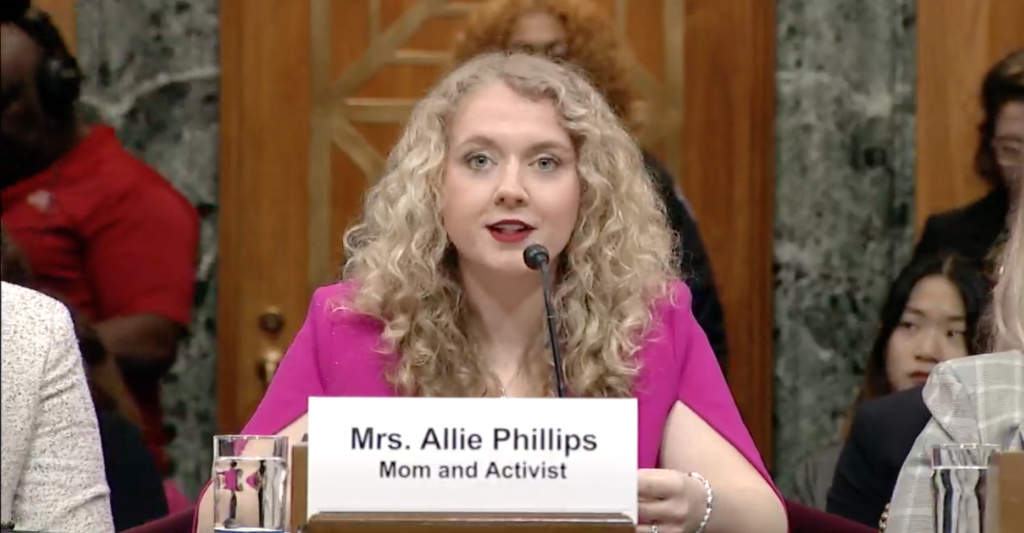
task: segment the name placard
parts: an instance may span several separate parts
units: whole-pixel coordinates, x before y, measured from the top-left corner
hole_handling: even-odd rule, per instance
[[[311,398],[309,404],[309,464],[307,517],[326,512],[423,512],[618,513],[637,518],[637,402],[633,399],[358,398]]]

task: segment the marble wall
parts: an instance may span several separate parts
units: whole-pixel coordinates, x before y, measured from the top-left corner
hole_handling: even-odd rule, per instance
[[[912,242],[914,93],[916,45],[915,0],[887,0],[867,3],[860,0],[777,0],[777,185],[775,243],[776,281],[776,467],[783,490],[791,489],[794,469],[801,459],[822,450],[837,440],[840,423],[854,396],[874,336],[877,317],[887,286],[909,255]]]
[[[164,390],[165,407],[176,437],[170,447],[174,474],[188,494],[196,494],[209,473],[215,410],[215,271],[217,251],[216,209],[218,186],[219,112],[219,0],[78,0],[78,58],[88,78],[83,93],[83,109],[89,118],[103,121],[115,127],[123,144],[157,169],[204,213],[195,310],[191,339],[182,347],[177,364],[172,370]]]

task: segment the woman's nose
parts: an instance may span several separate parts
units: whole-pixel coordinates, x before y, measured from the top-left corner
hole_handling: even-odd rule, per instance
[[[933,332],[929,331],[923,333],[915,350],[915,357],[917,360],[934,363],[941,362],[938,335]]]
[[[518,164],[510,163],[503,168],[499,179],[498,187],[495,192],[495,201],[496,205],[516,206],[517,207],[527,204],[528,195],[523,185]]]

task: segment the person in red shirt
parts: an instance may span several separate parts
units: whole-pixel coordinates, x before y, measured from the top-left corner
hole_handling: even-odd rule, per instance
[[[186,333],[191,314],[200,223],[195,208],[157,172],[125,151],[110,126],[85,126],[74,113],[82,76],[77,65],[47,14],[31,8],[15,14],[5,8],[0,26],[0,188],[2,225],[25,254],[39,289],[54,295],[91,323],[108,351],[115,356],[141,412],[146,440],[166,470],[163,448],[166,442],[159,400],[159,381],[174,362],[178,343]]]

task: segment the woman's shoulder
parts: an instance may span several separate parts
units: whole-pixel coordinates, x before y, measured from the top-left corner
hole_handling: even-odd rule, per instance
[[[69,314],[63,304],[53,298],[35,290],[5,282],[0,282],[0,300],[3,310],[4,324],[13,323],[38,326],[47,324],[63,314]]]
[[[651,322],[639,355],[643,373],[648,374],[648,379],[664,380],[677,379],[684,366],[690,366],[694,359],[709,358],[715,360],[706,336],[694,317],[691,307],[692,297],[690,290],[683,281],[671,281],[663,295],[654,302]]]
[[[311,300],[307,321],[313,321],[318,329],[325,328],[335,336],[342,332],[343,337],[350,336],[362,337],[379,335],[382,325],[378,320],[356,311],[352,307],[352,302],[357,288],[354,281],[342,281],[320,287],[315,291]]]
[[[354,293],[356,288],[355,282],[351,281],[340,281],[321,286],[314,291],[312,301],[313,305],[326,306],[330,304],[335,308],[341,308],[347,304]]]
[[[325,286],[316,290],[312,298],[306,324],[297,336],[290,351],[301,353],[314,353],[319,363],[321,377],[333,387],[342,387],[353,382],[365,380],[380,373],[382,323],[377,319],[353,309],[352,301],[356,288],[353,282],[346,281]]]
[[[0,288],[0,302],[2,302],[2,336],[5,370],[12,364],[33,364],[44,365],[50,353],[54,341],[62,337],[74,338],[74,331],[69,312],[65,306],[55,299],[34,290],[4,282]]]
[[[655,341],[669,337],[678,342],[681,337],[699,333],[703,334],[692,313],[692,294],[686,283],[680,280],[674,280],[668,284],[667,289],[663,295],[655,301],[651,329],[651,339]]]
[[[1001,384],[1020,383],[1020,375],[1024,370],[1024,353],[1018,350],[985,354],[951,360],[942,363],[934,368],[932,381],[938,384],[946,382],[955,382],[971,390],[984,387],[995,387]]]
[[[1019,421],[1024,415],[1024,355],[1019,351],[1006,352],[980,355],[944,362],[934,369],[925,387],[923,395],[925,403],[936,423],[957,442],[977,441],[979,431],[983,432],[982,437],[993,442],[1005,442],[1007,432],[1019,431]]]
[[[665,294],[658,299],[655,303],[655,309],[663,318],[667,315],[674,318],[677,313],[692,313],[691,309],[692,303],[692,292],[685,282],[681,280],[674,280],[669,282]]]

